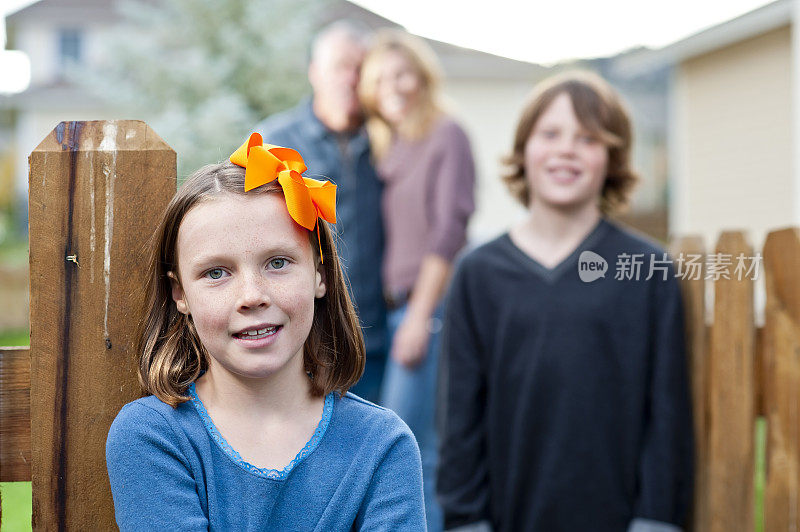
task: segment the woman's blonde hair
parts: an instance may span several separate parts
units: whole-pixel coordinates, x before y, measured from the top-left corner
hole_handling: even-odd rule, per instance
[[[199,203],[227,194],[284,194],[277,180],[245,193],[244,189],[245,169],[227,162],[205,166],[189,177],[170,202],[150,244],[150,255],[146,291],[147,303],[138,336],[139,381],[145,394],[152,394],[173,407],[188,400],[186,390],[208,366],[208,355],[198,336],[191,318],[179,312],[173,300],[169,272],[178,272],[177,255],[177,241],[180,225],[187,212]],[[365,363],[365,347],[359,324],[340,265],[330,225],[319,219],[317,229],[319,233],[327,291],[322,298],[315,299],[314,316],[310,333],[304,344],[304,369],[311,374],[311,393],[317,397],[335,391],[343,394],[360,379]],[[309,231],[309,242],[319,256],[317,235]]]
[[[391,142],[393,134],[392,127],[380,114],[378,103],[378,86],[380,79],[380,70],[386,56],[391,53],[402,53],[413,66],[420,83],[420,90],[416,104],[408,116],[395,133],[404,138],[415,140],[424,137],[442,113],[439,91],[441,76],[441,69],[436,55],[424,41],[404,31],[395,29],[382,29],[376,33],[374,42],[363,63],[358,91],[363,106],[367,115],[366,125],[373,153],[379,160],[385,155]]]
[[[548,78],[537,84],[522,112],[516,129],[512,153],[503,159],[509,171],[502,178],[512,195],[527,207],[533,193],[525,174],[525,147],[540,117],[559,95],[568,94],[576,116],[582,126],[602,140],[607,145],[608,159],[605,181],[601,192],[600,209],[605,214],[616,212],[627,204],[631,192],[639,178],[631,167],[630,156],[632,140],[632,130],[629,115],[616,91],[598,75],[585,71],[568,71]]]

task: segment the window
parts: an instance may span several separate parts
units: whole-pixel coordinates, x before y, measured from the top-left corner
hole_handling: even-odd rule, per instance
[[[61,68],[72,64],[79,64],[82,60],[82,34],[81,30],[75,29],[61,29],[59,32],[59,61]]]

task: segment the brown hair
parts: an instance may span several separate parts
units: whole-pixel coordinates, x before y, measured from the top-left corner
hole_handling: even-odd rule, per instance
[[[199,203],[224,194],[244,194],[245,169],[230,163],[206,165],[190,176],[170,202],[150,244],[150,258],[146,289],[147,302],[138,337],[139,381],[145,393],[154,395],[164,402],[175,406],[190,399],[184,393],[208,366],[207,353],[198,336],[191,318],[179,312],[173,300],[168,272],[177,272],[177,241],[180,225],[187,212]],[[365,363],[365,347],[357,316],[350,298],[330,226],[322,220],[318,220],[326,287],[326,295],[315,300],[313,324],[303,349],[304,369],[311,374],[311,394],[321,396],[337,390],[342,395],[361,377]],[[275,180],[246,194],[284,193]],[[308,236],[315,254],[319,254],[317,235],[311,230]]]
[[[358,90],[361,102],[368,116],[366,124],[372,150],[378,159],[385,155],[392,138],[392,128],[379,112],[377,97],[380,69],[386,55],[393,52],[402,54],[410,61],[420,81],[420,93],[415,107],[399,129],[398,134],[409,139],[420,139],[428,132],[436,120],[442,113],[439,91],[441,75],[441,69],[435,54],[421,39],[401,30],[385,28],[376,33],[374,43],[363,63]]]
[[[638,176],[630,166],[630,156],[632,133],[629,116],[617,92],[599,76],[585,71],[570,71],[548,78],[537,85],[523,110],[516,129],[512,153],[502,160],[509,170],[502,178],[512,195],[525,206],[529,205],[532,192],[525,174],[524,159],[525,146],[541,115],[558,96],[565,93],[569,96],[576,115],[582,126],[597,136],[606,144],[608,151],[608,160],[606,175],[601,194],[600,209],[605,215],[619,210],[627,204],[632,189],[638,180]]]

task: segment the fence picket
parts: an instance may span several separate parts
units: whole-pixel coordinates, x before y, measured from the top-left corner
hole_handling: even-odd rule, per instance
[[[713,324],[711,328],[709,359],[709,403],[708,464],[709,530],[722,532],[753,531],[755,383],[754,366],[755,332],[753,305],[753,281],[749,278],[737,279],[730,267],[727,279],[723,276],[716,277],[710,267],[706,271],[707,282],[713,282],[715,295]],[[707,265],[717,258],[728,256],[736,258],[740,253],[752,257],[752,252],[741,232],[724,232],[719,238],[714,256],[707,257]]]
[[[708,529],[708,469],[707,465],[708,447],[708,337],[705,319],[705,286],[704,282],[705,270],[701,267],[698,275],[679,275],[684,304],[684,312],[686,329],[688,366],[692,394],[693,416],[695,439],[695,484],[691,528],[695,531],[703,531]],[[675,239],[670,248],[673,259],[682,262],[693,256],[699,255],[703,264],[705,252],[702,236],[686,236]]]
[[[29,180],[31,312],[31,476],[33,496],[33,526],[35,530],[91,529],[113,529],[115,525],[111,495],[105,465],[105,441],[109,426],[122,405],[139,395],[133,352],[146,263],[144,245],[175,188],[175,154],[147,125],[139,121],[61,122],[31,154]]]
[[[769,233],[764,249],[764,264],[766,276],[767,300],[764,333],[764,401],[768,424],[765,500],[765,530],[796,531],[800,529],[800,517],[798,509],[800,502],[800,441],[799,437],[800,427],[800,229],[786,229]]]

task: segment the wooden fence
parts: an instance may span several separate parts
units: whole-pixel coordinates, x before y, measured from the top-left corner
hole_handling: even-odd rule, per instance
[[[175,153],[141,121],[61,123],[30,157],[30,218],[31,348],[0,348],[0,481],[33,481],[33,529],[114,529],[113,507],[105,466],[104,444],[109,425],[122,405],[138,396],[133,360],[133,330],[146,266],[142,247],[175,188]],[[756,416],[767,418],[767,453],[764,510],[766,531],[797,531],[800,527],[800,468],[800,229],[785,229],[770,233],[763,250],[763,264],[754,272],[738,276],[734,268],[738,256],[755,257],[741,232],[723,233],[713,253],[707,253],[700,238],[684,237],[672,243],[673,258],[699,258],[700,270],[682,276],[695,418],[697,467],[693,529],[730,532],[754,530],[754,437]],[[753,293],[756,274],[765,278],[767,299],[763,328],[755,325]],[[725,256],[734,259],[726,274],[708,266],[710,259]],[[706,285],[714,287],[713,321],[706,323]]]

